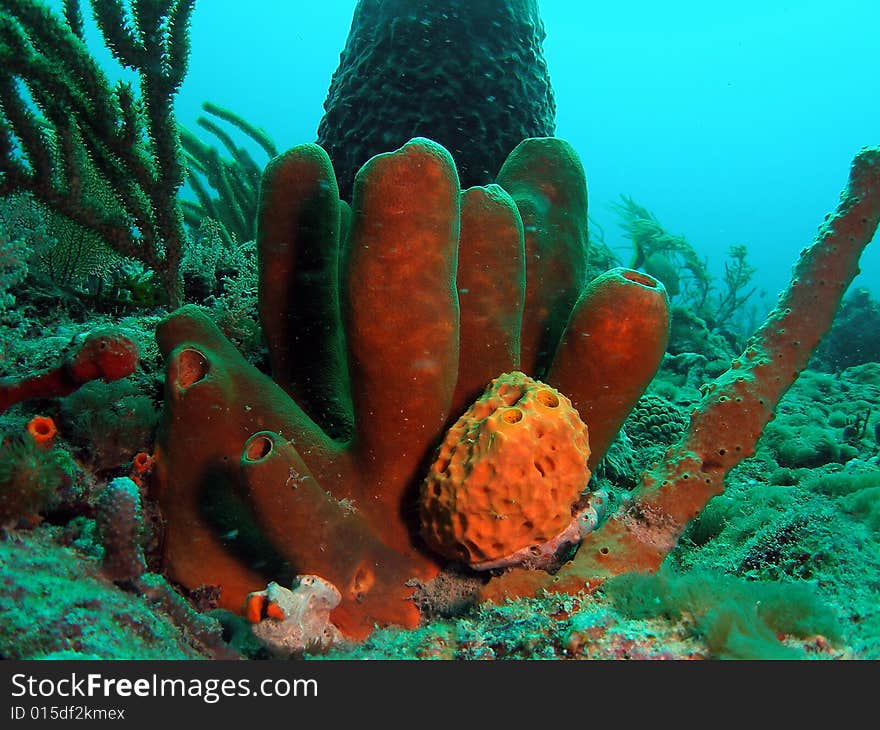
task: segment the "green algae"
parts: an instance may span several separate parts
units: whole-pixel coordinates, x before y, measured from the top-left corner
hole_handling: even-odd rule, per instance
[[[820,635],[832,641],[840,641],[842,634],[838,619],[830,607],[823,603],[813,586],[803,583],[793,584],[749,581],[702,570],[680,576],[666,569],[652,575],[632,573],[615,577],[604,584],[604,590],[618,609],[630,618],[680,617],[687,614],[693,619],[696,632],[704,639],[712,657],[746,659],[790,659],[807,658],[804,650],[784,645],[780,640],[779,634],[803,638]]]

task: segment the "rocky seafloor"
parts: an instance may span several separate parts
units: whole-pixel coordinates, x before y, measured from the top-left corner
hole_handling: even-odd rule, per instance
[[[471,599],[475,577],[452,571],[441,577],[433,597],[423,595],[425,621],[417,630],[378,629],[363,643],[307,647],[293,658],[350,659],[880,659],[880,362],[865,362],[839,367],[840,354],[824,352],[786,394],[753,456],[729,473],[725,493],[713,499],[689,527],[657,575],[620,575],[588,596],[553,596],[476,606]],[[0,533],[0,656],[7,659],[122,659],[269,658],[243,618],[215,608],[210,591],[182,596],[162,578],[157,533],[161,520],[145,495],[147,573],[135,583],[109,579],[95,507],[109,480],[129,473],[136,452],[150,452],[161,394],[161,368],[151,335],[156,316],[106,317],[139,343],[141,368],[124,382],[91,384],[63,400],[21,403],[0,416],[5,450],[0,459],[0,491],[20,483],[23,463],[31,465],[30,478],[48,482],[51,494],[25,517],[7,517]],[[636,485],[640,471],[659,458],[686,426],[688,411],[700,397],[699,387],[725,367],[725,352],[708,355],[704,352],[672,351],[593,480],[619,499]],[[7,318],[0,334],[3,371],[9,373],[43,368],[74,332],[102,324],[94,316],[86,323],[43,316],[40,325]],[[33,453],[9,450],[33,414],[49,414],[59,423],[54,462],[33,465]]]

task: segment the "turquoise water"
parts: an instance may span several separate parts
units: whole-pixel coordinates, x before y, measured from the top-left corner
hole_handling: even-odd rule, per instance
[[[718,273],[730,244],[747,244],[768,309],[786,283],[798,251],[809,243],[824,215],[833,209],[856,150],[880,138],[880,83],[877,34],[865,30],[880,27],[880,3],[864,0],[755,0],[715,4],[691,0],[613,3],[543,0],[539,8],[548,33],[544,46],[557,101],[557,135],[570,141],[582,156],[590,187],[592,216],[603,225],[610,242],[625,247],[608,204],[626,193],[650,209],[670,232],[683,235],[708,257],[711,271]],[[281,149],[314,139],[329,81],[345,42],[355,4],[354,0],[240,2],[236,0],[199,0],[193,17],[191,67],[176,103],[179,122],[192,127],[205,99],[235,110],[268,131]],[[863,260],[863,275],[854,283],[879,293],[880,251],[869,245]]]

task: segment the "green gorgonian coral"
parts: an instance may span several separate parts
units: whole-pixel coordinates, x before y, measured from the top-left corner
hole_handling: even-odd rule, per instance
[[[177,193],[185,178],[178,134],[173,112],[173,98],[184,79],[189,53],[189,23],[196,0],[90,0],[94,18],[108,48],[120,65],[135,72],[137,83],[111,83],[87,48],[80,0],[64,0],[62,16],[36,0],[0,0],[0,196],[28,190],[47,208],[90,233],[122,257],[135,258],[154,271],[169,304],[180,302],[179,266],[185,233]]]

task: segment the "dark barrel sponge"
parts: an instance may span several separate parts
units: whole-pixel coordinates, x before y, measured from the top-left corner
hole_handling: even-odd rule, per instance
[[[545,35],[536,0],[359,0],[339,65],[332,78],[316,140],[329,154],[337,175],[341,198],[350,199],[355,172],[373,155],[398,148],[414,136],[425,136],[444,145],[456,160],[462,188],[491,183],[508,154],[523,138],[552,136],[555,128],[555,102],[542,46]]]

